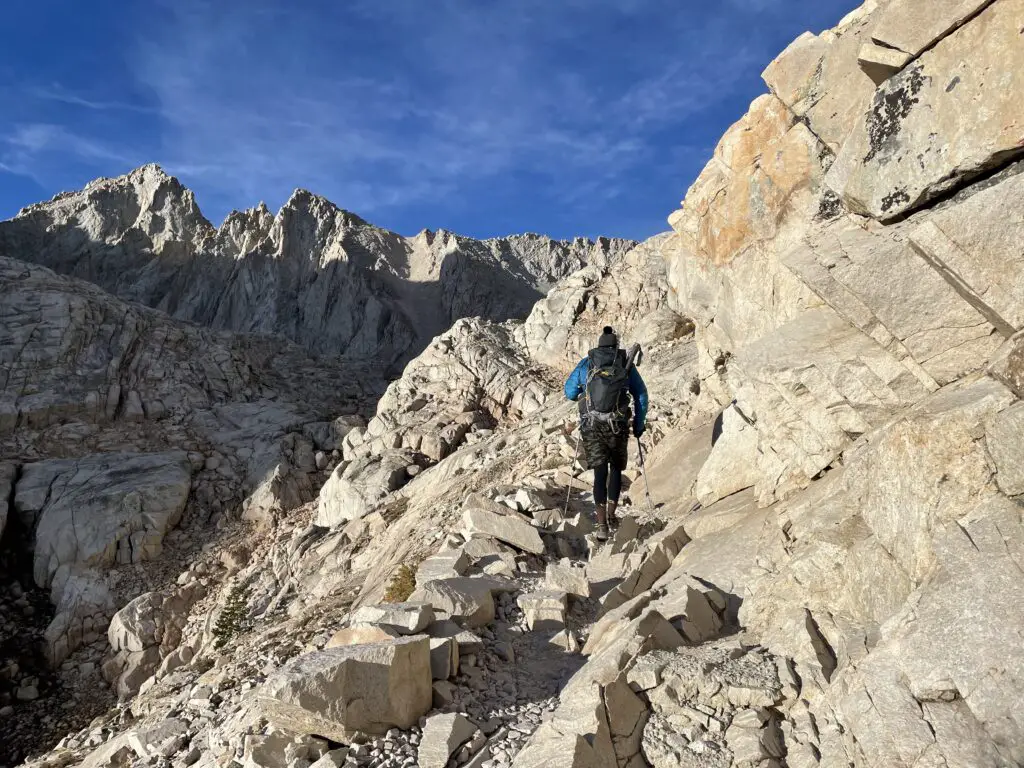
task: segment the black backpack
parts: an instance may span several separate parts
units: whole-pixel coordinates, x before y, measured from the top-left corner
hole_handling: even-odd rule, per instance
[[[622,413],[628,404],[628,376],[626,352],[613,347],[598,347],[590,351],[588,356],[589,364],[586,391],[586,411],[591,415],[600,418]]]

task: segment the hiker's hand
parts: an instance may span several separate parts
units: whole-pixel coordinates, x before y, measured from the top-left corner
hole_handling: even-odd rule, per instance
[[[639,439],[644,433],[646,429],[645,424],[637,422],[634,422],[633,427],[633,433],[635,437]]]

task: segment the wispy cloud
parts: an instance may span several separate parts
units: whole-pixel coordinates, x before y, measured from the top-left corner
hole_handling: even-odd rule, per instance
[[[26,89],[26,94],[30,97],[41,100],[55,102],[94,111],[115,111],[136,112],[146,114],[156,113],[154,107],[125,101],[96,99],[83,94],[71,92],[58,85],[52,85],[48,87],[30,87]]]
[[[284,18],[267,5],[251,15],[229,14],[213,3],[184,0],[166,8],[167,23],[139,47],[137,68],[142,84],[152,91],[166,124],[162,149],[169,167],[188,171],[233,200],[255,199],[280,186],[302,184],[331,196],[341,204],[372,216],[375,210],[452,192],[462,185],[524,173],[546,178],[569,202],[580,200],[653,152],[647,133],[698,114],[726,94],[749,63],[742,49],[726,62],[714,61],[709,52],[721,43],[727,28],[680,30],[679,46],[687,52],[686,60],[632,46],[631,71],[602,84],[593,72],[579,71],[578,56],[589,65],[586,36],[607,38],[607,30],[591,26],[592,5],[573,2],[558,6],[537,0],[488,8],[452,1],[354,4],[336,18],[315,18],[295,8]],[[346,35],[346,20],[355,17],[392,40],[358,40],[360,29]],[[350,54],[339,60],[316,33],[317,26],[330,29],[332,43]],[[616,7],[613,16],[642,12],[645,0]],[[598,23],[610,23],[605,12]]]
[[[0,136],[0,167],[7,172],[27,176],[45,186],[53,168],[70,159],[97,168],[114,166],[119,167],[142,164],[142,156],[90,137],[78,134],[61,125],[35,123],[15,126],[9,133]]]
[[[522,229],[541,227],[529,216],[540,215],[593,234],[604,228],[610,212],[631,206],[627,215],[638,218],[646,205],[653,231],[698,171],[720,134],[760,89],[756,72],[791,39],[785,19],[810,13],[800,0],[734,0],[702,4],[652,0],[518,0],[506,3],[479,3],[468,0],[308,0],[153,0],[95,24],[106,31],[121,24],[117,46],[105,40],[102,52],[68,20],[67,40],[96,71],[80,77],[70,64],[51,71],[17,62],[12,70],[0,51],[0,103],[13,107],[0,117],[0,172],[30,177],[48,191],[155,160],[192,187],[212,218],[262,199],[277,205],[297,186],[307,187],[363,215],[393,226],[463,226],[494,234],[494,219]],[[856,0],[822,0],[814,7],[851,5]],[[502,211],[519,207],[520,217]]]

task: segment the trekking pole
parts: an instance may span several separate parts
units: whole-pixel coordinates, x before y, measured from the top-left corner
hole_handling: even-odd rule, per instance
[[[566,502],[563,515],[563,519],[568,517],[568,511],[571,493],[576,473],[576,464],[581,436],[581,431],[578,431],[573,460],[571,465],[570,480],[568,484]]]
[[[648,477],[645,464],[642,444],[639,437],[636,437],[637,441],[640,467],[644,477],[646,498],[651,512],[653,514],[655,508],[650,494]]]

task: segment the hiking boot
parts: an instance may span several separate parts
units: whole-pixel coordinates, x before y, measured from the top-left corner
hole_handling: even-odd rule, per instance
[[[596,510],[596,537],[598,541],[606,541],[609,537],[609,530],[607,522],[607,511],[606,504],[595,504]]]
[[[618,502],[612,501],[608,501],[606,507],[606,521],[609,528],[613,531],[617,530],[619,526],[619,519],[616,513]]]

